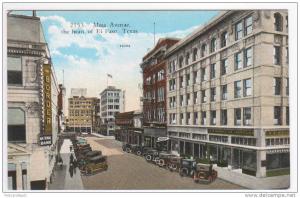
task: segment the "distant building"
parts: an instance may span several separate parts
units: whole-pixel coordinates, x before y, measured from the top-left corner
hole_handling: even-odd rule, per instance
[[[158,137],[163,137],[167,136],[166,111],[166,74],[167,66],[165,56],[166,51],[172,46],[179,41],[179,39],[169,38],[164,38],[159,40],[154,48],[150,51],[143,57],[143,61],[140,66],[141,66],[143,74],[143,115],[144,123],[143,121],[144,133],[144,142],[146,146],[152,147],[156,147],[156,142]]]
[[[117,89],[117,88],[113,86],[109,86],[104,90],[100,93],[101,100],[100,98],[101,103],[100,108],[101,106],[100,114],[102,121],[101,130],[100,128],[100,133],[104,135],[114,135],[115,127],[115,117],[116,113],[123,112],[125,111],[125,90]]]
[[[61,114],[58,109],[58,97],[60,90],[56,78],[54,69],[50,58],[50,54],[43,34],[43,30],[40,18],[33,16],[11,15],[7,15],[7,102],[7,115],[7,126],[3,126],[3,131],[7,131],[8,150],[7,175],[7,182],[5,186],[8,190],[46,190],[51,179],[56,157],[58,152],[57,148],[59,129],[59,119],[61,119]]]
[[[100,103],[100,99],[99,99],[95,97],[73,96],[73,97],[68,99],[69,104],[68,109],[69,109],[68,122],[68,131],[73,131],[79,133],[91,133],[95,132],[97,118],[99,111]]]
[[[87,93],[87,88],[72,88],[71,91],[71,97],[76,96],[82,97],[80,96],[86,97]]]

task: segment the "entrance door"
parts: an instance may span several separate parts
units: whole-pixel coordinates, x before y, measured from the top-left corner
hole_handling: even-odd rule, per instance
[[[16,190],[16,171],[8,171],[8,190]]]

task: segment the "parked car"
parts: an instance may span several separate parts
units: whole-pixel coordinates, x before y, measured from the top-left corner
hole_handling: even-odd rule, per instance
[[[158,154],[160,155],[159,156],[158,165],[161,167],[166,167],[164,166],[168,167],[168,165],[171,159],[172,158],[177,157],[173,154],[167,153],[162,152]]]
[[[122,150],[128,153],[131,153],[131,144],[126,143],[122,145]]]
[[[195,169],[196,165],[196,161],[193,159],[182,159],[181,162],[180,166],[179,171],[180,176],[185,176],[192,177],[194,174]]]
[[[85,175],[90,175],[107,170],[108,166],[107,161],[107,157],[105,156],[100,155],[93,157],[87,160],[86,164],[83,165],[81,169],[81,172]]]
[[[195,182],[210,183],[216,179],[217,177],[217,171],[216,171],[212,168],[212,164],[208,164],[198,163],[196,166],[194,174],[194,180]]]
[[[144,154],[144,158],[145,156],[146,161],[151,162],[155,162],[159,160],[159,151],[155,149],[151,149],[147,150]]]

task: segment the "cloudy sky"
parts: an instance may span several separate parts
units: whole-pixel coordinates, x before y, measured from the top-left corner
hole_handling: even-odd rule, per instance
[[[99,97],[99,93],[107,86],[107,74],[111,74],[114,77],[108,81],[109,85],[113,85],[126,91],[126,111],[135,110],[140,108],[139,97],[142,96],[137,84],[142,83],[142,76],[140,66],[139,66],[145,53],[154,46],[154,38],[153,29],[155,21],[155,37],[157,42],[160,37],[173,37],[182,38],[186,36],[198,27],[206,23],[219,12],[215,11],[110,11],[38,11],[37,14],[41,19],[43,26],[45,36],[48,43],[57,77],[60,83],[63,78],[62,72],[64,69],[64,83],[67,90],[67,97],[69,97],[71,88],[87,88],[88,92],[88,96]],[[124,33],[123,27],[125,23],[125,30],[131,30],[133,31]],[[130,45],[130,47],[120,47],[120,45]],[[81,32],[81,34],[74,33],[74,31]],[[95,27],[95,23],[98,23],[98,27]]]

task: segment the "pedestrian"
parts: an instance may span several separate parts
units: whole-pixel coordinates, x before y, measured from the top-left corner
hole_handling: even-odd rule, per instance
[[[72,179],[73,175],[73,164],[71,162],[69,169],[70,176]]]
[[[72,152],[72,145],[70,145],[70,152]]]
[[[72,153],[70,156],[70,166],[72,164],[73,166],[74,157]]]

